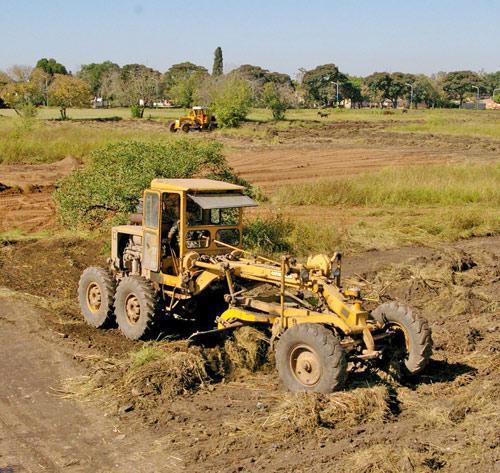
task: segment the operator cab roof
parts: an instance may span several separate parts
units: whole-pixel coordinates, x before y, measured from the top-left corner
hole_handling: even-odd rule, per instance
[[[238,191],[242,192],[245,188],[241,186],[211,179],[166,179],[161,178],[157,179],[153,179],[151,183],[151,188],[156,190],[171,191],[201,192],[210,191]]]

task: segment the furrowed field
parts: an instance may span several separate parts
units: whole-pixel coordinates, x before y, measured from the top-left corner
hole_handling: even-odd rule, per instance
[[[33,312],[33,325],[27,327],[28,340],[15,339],[15,317],[0,318],[0,330],[12,331],[12,350],[21,343],[40,344],[40,333],[58,361],[60,353],[71,353],[79,368],[60,363],[60,383],[50,387],[43,384],[50,376],[42,359],[31,390],[47,390],[84,408],[81,423],[98,427],[109,420],[122,436],[118,448],[135,449],[154,472],[157,461],[175,471],[246,471],[431,472],[494,471],[498,456],[498,406],[500,195],[500,113],[496,111],[450,110],[324,110],[329,116],[321,119],[316,110],[289,110],[284,121],[275,122],[267,110],[254,109],[241,127],[184,135],[169,133],[167,123],[185,112],[178,109],[146,110],[143,119],[130,119],[129,109],[68,109],[69,121],[58,121],[58,109],[41,109],[36,119],[20,119],[11,110],[0,110],[0,297],[10,313]],[[245,244],[253,251],[273,256],[285,252],[304,258],[310,253],[344,251],[346,284],[360,286],[374,303],[395,299],[408,303],[428,319],[434,333],[434,358],[421,380],[406,383],[353,368],[347,390],[327,396],[290,395],[280,391],[273,363],[259,352],[262,341],[254,332],[243,332],[212,349],[189,348],[181,341],[131,342],[114,330],[100,331],[84,325],[75,296],[80,274],[85,266],[103,264],[108,255],[111,218],[96,226],[64,227],[52,195],[66,176],[89,165],[91,153],[109,144],[122,142],[173,143],[179,140],[189,143],[221,142],[223,155],[236,174],[252,185],[261,205],[246,214]],[[63,446],[52,443],[53,455],[68,463]],[[37,434],[50,438],[50,428],[40,420]],[[35,403],[30,417],[39,415]]]

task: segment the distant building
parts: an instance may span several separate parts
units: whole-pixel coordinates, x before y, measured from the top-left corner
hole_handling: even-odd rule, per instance
[[[94,97],[92,101],[92,108],[106,108],[109,106],[109,102],[101,97]]]
[[[175,106],[172,101],[165,99],[163,99],[153,103],[153,107],[156,108],[171,108]]]
[[[491,99],[485,99],[485,100],[480,101],[484,103],[486,109],[500,109],[500,104]]]

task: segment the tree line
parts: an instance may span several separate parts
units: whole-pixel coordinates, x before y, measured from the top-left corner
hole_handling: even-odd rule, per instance
[[[474,95],[478,89],[481,94],[491,95],[500,84],[500,71],[490,73],[467,71],[440,72],[431,76],[398,72],[377,72],[365,77],[355,76],[341,72],[335,64],[320,65],[310,70],[301,69],[294,80],[287,74],[267,70],[259,66],[246,64],[224,74],[222,50],[219,46],[215,51],[211,74],[205,67],[187,61],[173,65],[164,73],[141,64],[119,65],[110,61],[82,65],[79,71],[73,74],[53,58],[41,58],[34,67],[16,65],[4,72],[0,71],[0,100],[20,114],[34,114],[39,105],[51,105],[59,107],[62,119],[66,118],[66,108],[89,106],[93,97],[103,99],[112,106],[130,107],[134,117],[141,118],[146,107],[151,107],[160,100],[167,99],[177,106],[209,105],[213,108],[221,124],[229,126],[237,125],[252,106],[270,108],[275,119],[282,119],[287,109],[298,107],[320,107],[343,106],[348,100],[352,107],[371,106],[397,106],[402,101],[413,106],[442,107],[461,106],[468,97]],[[500,102],[500,93],[493,97]]]

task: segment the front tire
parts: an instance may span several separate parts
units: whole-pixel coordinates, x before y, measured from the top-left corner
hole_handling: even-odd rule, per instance
[[[183,123],[182,125],[181,123],[180,129],[182,132],[187,133],[189,132],[191,127],[189,123]]]
[[[174,133],[178,130],[177,129],[175,125],[175,122],[171,122],[168,127],[170,132]]]
[[[87,323],[97,328],[100,328],[110,324],[113,319],[113,301],[115,294],[115,281],[105,269],[97,267],[89,267],[83,272],[79,281],[78,292],[81,311]]]
[[[129,339],[137,340],[149,336],[153,330],[157,317],[159,304],[157,295],[150,283],[143,278],[138,276],[127,276],[120,282],[116,291],[115,302],[115,312],[116,318],[120,331]]]
[[[322,393],[330,393],[340,388],[345,381],[347,374],[347,360],[345,352],[340,343],[340,339],[330,330],[323,325],[306,323],[294,326],[285,331],[278,342],[276,350],[276,366],[283,385],[290,391],[295,392],[306,391]]]
[[[383,356],[382,362],[396,361],[401,374],[406,374],[415,375],[420,373],[427,365],[432,354],[432,341],[431,330],[426,320],[413,313],[412,309],[406,305],[395,302],[388,302],[381,305],[371,312],[372,317],[379,323],[384,324],[384,328],[393,330],[395,334],[391,344],[388,348],[390,352]]]

